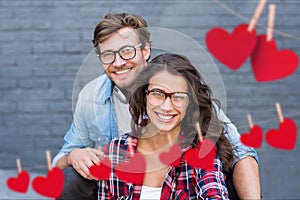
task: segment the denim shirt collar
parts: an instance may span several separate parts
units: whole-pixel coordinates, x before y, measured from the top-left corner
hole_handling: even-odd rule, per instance
[[[95,96],[96,102],[99,102],[101,104],[105,104],[105,102],[111,98],[112,98],[112,94],[113,88],[115,84],[110,80],[106,74],[104,74],[100,76],[98,80],[98,83],[95,89]]]

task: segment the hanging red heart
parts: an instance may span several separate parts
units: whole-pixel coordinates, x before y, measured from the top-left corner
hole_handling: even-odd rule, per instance
[[[206,35],[206,44],[208,49],[219,61],[227,66],[232,69],[235,70],[239,69],[244,62],[245,62],[252,52],[255,47],[256,43],[256,32],[254,28],[250,33],[247,29],[248,25],[246,24],[239,24],[233,31],[231,35],[225,30],[221,28],[214,28],[209,31]]]
[[[142,154],[136,153],[128,162],[124,163],[120,163],[116,166],[115,171],[115,172],[119,179],[121,179],[128,182],[140,185],[143,183],[145,173],[146,169],[146,163],[145,159]]]
[[[184,159],[186,159],[187,163],[192,166],[197,168],[208,169],[214,169],[214,160],[216,156],[216,147],[214,141],[211,140],[207,138],[198,144],[198,148],[194,148],[187,151],[184,155]]]
[[[7,186],[12,190],[16,192],[25,193],[27,192],[29,186],[30,178],[29,174],[28,172],[23,170],[19,173],[17,178],[11,177],[8,179],[7,180]]]
[[[253,52],[251,56],[251,62],[252,68],[256,81],[261,82],[273,81],[281,79],[286,77],[290,75],[296,71],[298,64],[298,58],[297,54],[290,50],[283,50],[277,51],[276,43],[274,39],[268,42],[265,35],[259,35],[258,38],[256,47]]]
[[[271,146],[275,148],[286,150],[293,150],[295,146],[297,137],[297,128],[295,122],[291,119],[287,119],[284,119],[284,121],[280,123],[279,128],[278,130],[273,129],[269,130],[266,134],[266,142]]]
[[[250,147],[259,148],[261,146],[262,142],[263,132],[260,126],[256,125],[255,125],[250,129],[250,133],[243,133],[240,138],[240,140],[243,144],[248,146]]]
[[[62,191],[64,183],[64,175],[61,169],[60,169],[56,167],[54,168],[53,168],[47,173],[47,177],[38,176],[33,180],[32,185],[33,189],[38,193],[44,196],[52,198],[58,198],[60,195]]]
[[[89,168],[90,174],[99,180],[108,180],[111,172],[111,163],[109,159],[107,158],[102,158],[101,162],[97,165],[94,165]]]
[[[180,165],[181,155],[181,150],[179,146],[178,145],[174,145],[166,152],[162,152],[159,156],[160,161],[165,164],[171,166],[175,167]]]

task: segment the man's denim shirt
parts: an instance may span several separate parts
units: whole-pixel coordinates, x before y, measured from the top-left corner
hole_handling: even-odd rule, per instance
[[[93,147],[101,141],[107,143],[114,138],[117,137],[117,123],[112,101],[112,92],[113,84],[111,80],[104,74],[87,84],[82,90],[79,95],[71,126],[64,138],[64,143],[58,154],[57,154],[53,160],[53,165],[55,165],[58,159],[68,154],[75,148]],[[235,155],[238,157],[234,159],[233,166],[238,160],[248,156],[253,156],[258,162],[258,157],[256,151],[252,148],[247,147],[240,143],[240,136],[235,125],[231,123],[222,110],[220,110],[218,114],[219,119],[227,123],[227,136],[233,145]]]

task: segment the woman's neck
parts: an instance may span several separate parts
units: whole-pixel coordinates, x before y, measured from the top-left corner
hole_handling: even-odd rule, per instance
[[[138,139],[138,145],[137,145],[139,153],[149,153],[165,151],[165,150],[169,149],[172,145],[177,143],[178,139],[179,131],[171,133],[164,132],[160,132],[150,135],[152,134],[146,134],[146,136]]]

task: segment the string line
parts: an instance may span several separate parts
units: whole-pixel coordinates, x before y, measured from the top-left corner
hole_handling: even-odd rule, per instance
[[[254,125],[258,125],[265,124],[276,121],[278,121],[279,124],[279,120],[278,117],[273,117],[275,118],[270,118],[266,120],[255,121],[254,119]],[[31,171],[35,170],[39,170],[43,169],[45,170],[47,169],[47,165],[38,165],[34,167],[22,167],[23,170]],[[284,114],[284,118],[290,118],[294,116],[300,116],[300,111],[299,111],[297,112],[296,112],[288,114]],[[239,126],[238,129],[249,129],[249,124],[247,125]],[[16,170],[17,172],[17,168],[12,168],[8,169],[4,169],[7,170]],[[241,131],[240,134],[242,134]]]
[[[276,121],[278,121],[278,123],[280,122],[278,117],[273,117],[275,118],[270,118],[266,120],[264,120],[256,121],[254,118],[253,122],[254,120],[254,125],[258,125],[265,124]],[[288,114],[284,114],[284,118],[291,118],[291,117],[300,115],[300,111],[299,111],[297,112],[296,112]],[[249,129],[249,124],[245,125],[243,125],[238,127],[238,129]]]
[[[220,5],[219,6],[223,8],[230,13],[241,19],[246,22],[249,22],[251,19],[252,18],[246,17],[242,15],[236,11],[227,6],[227,5],[220,0],[212,0],[216,3]],[[284,32],[279,31],[278,32],[275,28],[273,32],[284,37],[297,40],[300,40],[300,37],[298,36],[294,36]],[[257,23],[256,26],[258,26],[262,28],[266,29],[267,27],[268,26]]]

